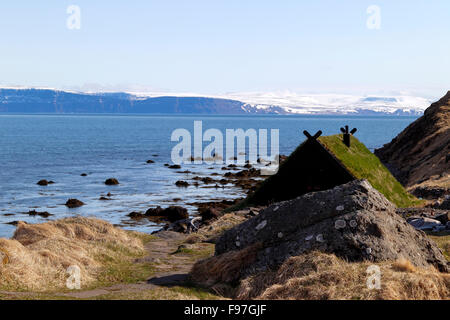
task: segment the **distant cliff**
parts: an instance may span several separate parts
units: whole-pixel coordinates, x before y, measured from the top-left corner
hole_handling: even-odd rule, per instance
[[[265,109],[259,109],[248,104],[234,100],[200,97],[163,97],[141,98],[125,93],[100,93],[94,94],[74,93],[54,90],[40,89],[0,89],[0,112],[15,113],[119,113],[172,114],[255,114],[259,113],[266,114],[280,114],[287,113],[282,109],[277,107],[273,107]]]

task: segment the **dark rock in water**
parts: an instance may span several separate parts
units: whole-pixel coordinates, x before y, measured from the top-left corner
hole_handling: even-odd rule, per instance
[[[447,261],[437,246],[422,232],[416,230],[397,214],[395,206],[365,180],[356,180],[329,190],[306,194],[295,199],[274,204],[259,213],[259,215],[224,233],[216,245],[216,256],[232,250],[240,250],[251,246],[260,247],[257,251],[255,261],[244,271],[245,275],[268,268],[277,267],[290,257],[316,250],[334,254],[349,261],[377,261],[407,259],[417,266],[427,267],[431,264],[441,271],[449,271]]]
[[[157,208],[152,208],[147,210],[147,211],[144,216],[151,217],[160,217],[169,221],[172,222],[189,218],[189,215],[187,209],[177,206],[171,206],[167,208],[163,209],[162,208],[158,206]]]
[[[16,226],[18,225],[20,221],[13,221],[5,223],[6,224]],[[25,223],[24,221],[23,223]]]
[[[98,199],[101,201],[108,201],[112,199],[102,196]]]
[[[84,204],[83,202],[77,199],[69,199],[66,203],[65,205],[70,208],[75,208],[83,206]]]
[[[44,186],[46,186],[50,184],[54,184],[54,181],[48,181],[44,179],[40,180],[38,183],[37,181],[37,185]]]
[[[179,165],[171,165],[167,168],[172,169],[181,169],[181,166]]]
[[[106,180],[105,183],[107,185],[118,185],[119,183],[120,182],[116,179],[114,178],[110,178]]]
[[[128,216],[133,219],[140,219],[145,218],[145,215],[140,212],[132,211],[134,212],[129,213]]]
[[[48,212],[38,212],[34,210],[32,210],[27,213],[27,214],[31,216],[40,216],[46,218],[52,215]]]
[[[163,209],[159,206],[155,208],[151,208],[149,209],[145,212],[145,215],[151,217],[155,217],[162,216]]]
[[[151,160],[147,160],[146,163],[148,164],[152,164],[156,162],[152,160]]]
[[[179,187],[188,187],[189,185],[189,183],[188,182],[179,180],[180,181],[178,181],[174,184]]]
[[[201,217],[204,222],[216,219],[220,217],[221,215],[220,211],[214,208],[205,208],[199,211]]]
[[[85,173],[83,173],[79,176],[86,177],[88,175]]]

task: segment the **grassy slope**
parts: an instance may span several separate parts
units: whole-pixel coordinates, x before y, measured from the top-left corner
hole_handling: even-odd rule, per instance
[[[342,137],[339,135],[328,136],[320,137],[319,140],[327,149],[331,151],[352,174],[359,179],[366,179],[379,191],[388,199],[399,207],[408,207],[420,204],[419,200],[407,192],[404,188],[374,154],[367,149],[359,140],[351,136],[351,147],[349,148],[342,143]]]

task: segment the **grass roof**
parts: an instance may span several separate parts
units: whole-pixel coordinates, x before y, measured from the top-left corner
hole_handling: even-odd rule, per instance
[[[417,205],[422,202],[410,194],[404,188],[374,154],[367,149],[364,144],[360,142],[357,138],[351,136],[351,146],[349,149],[342,141],[342,135],[333,135],[331,136],[325,136],[318,139],[322,144],[327,149],[346,167],[348,171],[358,179],[367,179],[375,189],[382,193],[385,197],[399,207],[409,207]]]

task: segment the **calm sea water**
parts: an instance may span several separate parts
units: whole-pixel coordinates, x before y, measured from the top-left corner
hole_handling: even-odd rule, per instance
[[[15,227],[5,223],[18,220],[35,223],[48,220],[40,217],[31,217],[25,213],[30,210],[47,211],[54,215],[48,219],[55,219],[77,215],[98,217],[129,229],[150,232],[160,227],[148,221],[143,221],[137,224],[126,216],[130,211],[144,211],[150,207],[176,205],[186,206],[193,215],[196,209],[188,203],[239,197],[244,195],[240,189],[232,186],[218,189],[204,186],[200,187],[177,188],[174,184],[177,180],[186,180],[196,175],[205,175],[215,172],[222,173],[220,165],[183,165],[182,170],[191,170],[192,175],[165,167],[164,163],[170,163],[171,148],[177,143],[170,141],[172,131],[178,128],[185,128],[192,132],[194,120],[203,120],[203,130],[210,128],[221,129],[225,136],[225,129],[280,129],[280,154],[288,154],[305,139],[302,132],[308,129],[312,134],[321,129],[325,135],[338,133],[340,127],[347,124],[358,129],[356,136],[372,150],[388,142],[416,118],[412,117],[289,116],[192,116],[118,115],[0,115],[0,237],[9,237],[13,234]],[[69,209],[63,205],[68,198],[78,198],[87,204],[83,208]],[[120,181],[120,186],[106,186],[103,182],[112,176]],[[55,184],[44,187],[35,184],[41,179],[54,180]],[[99,197],[111,192],[112,201],[100,201]],[[155,164],[145,164],[148,159],[154,160]],[[87,173],[88,177],[81,177],[81,173]]]

